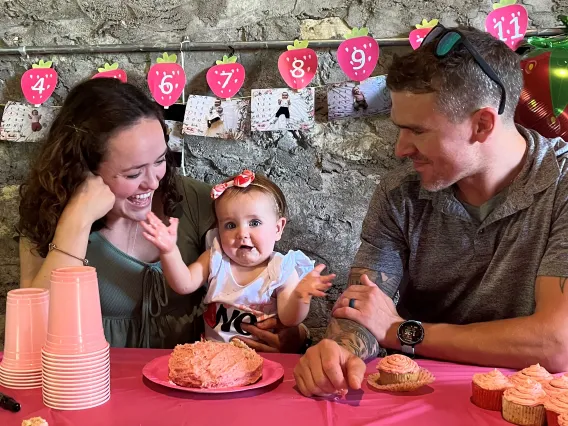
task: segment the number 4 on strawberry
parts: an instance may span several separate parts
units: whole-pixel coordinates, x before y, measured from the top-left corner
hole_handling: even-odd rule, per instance
[[[379,48],[378,44],[374,38],[368,36],[368,28],[363,28],[359,29],[355,27],[352,31],[344,35],[345,40],[339,45],[337,53],[338,63],[345,74],[352,80],[360,82],[370,77],[375,68],[379,58]]]
[[[184,70],[180,65],[176,63],[178,55],[165,53],[157,59],[157,63],[150,68],[147,79],[150,91],[156,102],[166,108],[174,104],[182,93],[185,86],[186,78]]]
[[[493,5],[494,10],[487,16],[485,23],[485,30],[495,37],[506,43],[512,50],[516,50],[517,47],[523,40],[528,27],[528,14],[526,9],[523,5],[515,4],[517,0],[501,0]]]
[[[217,97],[227,99],[233,97],[241,88],[245,79],[245,68],[240,64],[236,62],[238,57],[234,56],[230,57],[224,55],[222,60],[216,61],[216,65],[210,68],[206,75],[207,82],[210,88]]]
[[[293,46],[289,45],[287,48],[289,50],[280,55],[278,63],[279,72],[286,83],[290,88],[297,90],[305,88],[313,79],[317,70],[318,63],[318,59],[314,50],[307,48],[309,42],[306,40],[300,41],[295,39]]]
[[[26,71],[21,78],[21,86],[23,94],[27,101],[37,107],[47,100],[52,94],[56,86],[58,79],[57,72],[52,67],[52,61],[43,61],[43,59],[37,64],[33,64],[31,69]]]

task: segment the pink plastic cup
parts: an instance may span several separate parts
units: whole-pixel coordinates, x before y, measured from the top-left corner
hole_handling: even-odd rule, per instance
[[[73,276],[82,278],[92,276],[96,277],[96,268],[89,266],[78,266],[76,267],[65,267],[56,269],[52,271],[51,276],[61,276],[66,277]]]
[[[55,279],[51,281],[48,330],[45,347],[47,352],[58,354],[79,354],[97,351],[105,347],[106,343],[102,326],[102,319],[97,279],[93,280],[94,268],[90,267],[76,267],[74,268],[62,268],[51,272]],[[80,272],[86,270],[90,272]]]
[[[47,329],[49,305],[49,291],[44,289],[26,289],[14,289],[7,294],[4,354],[3,355],[2,366],[11,370],[33,370],[41,367],[41,349],[45,342]]]

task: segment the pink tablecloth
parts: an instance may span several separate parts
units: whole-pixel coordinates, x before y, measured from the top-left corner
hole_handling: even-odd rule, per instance
[[[483,411],[469,402],[472,373],[489,369],[432,361],[417,361],[420,365],[429,369],[437,376],[435,383],[414,393],[406,394],[391,394],[374,391],[365,383],[361,391],[349,393],[344,401],[319,398],[305,398],[296,391],[292,370],[300,356],[294,355],[267,354],[265,358],[282,363],[285,370],[283,381],[267,389],[223,396],[195,394],[164,388],[147,381],[141,374],[143,366],[152,359],[170,353],[166,350],[122,349],[111,349],[111,400],[103,406],[83,411],[58,411],[47,408],[42,404],[41,389],[20,391],[0,387],[0,391],[15,398],[22,406],[20,413],[11,413],[0,409],[0,426],[20,426],[22,420],[37,416],[45,418],[51,426],[181,426],[216,425],[247,426],[262,424],[268,426],[288,425],[297,426],[381,425],[466,426],[507,425],[498,412]],[[367,373],[375,372],[376,360],[368,364]]]

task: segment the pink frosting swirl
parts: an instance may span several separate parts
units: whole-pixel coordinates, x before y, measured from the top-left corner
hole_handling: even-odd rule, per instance
[[[495,369],[490,372],[486,373],[477,373],[473,375],[473,382],[478,386],[484,389],[489,390],[501,390],[509,388],[513,386],[509,379],[498,370]]]
[[[516,385],[519,381],[516,379],[520,379],[529,378],[541,382],[547,382],[554,378],[548,371],[537,363],[537,364],[526,368],[510,376],[510,380]]]
[[[564,392],[568,391],[568,375],[564,375],[562,376],[553,378],[553,379],[543,385],[544,391],[550,396],[554,396],[560,393],[564,393]]]
[[[503,397],[509,401],[520,405],[529,406],[534,406],[542,404],[547,395],[542,388],[542,385],[536,381],[528,378],[511,388],[505,390]]]
[[[547,410],[552,411],[558,414],[560,414],[568,412],[568,394],[565,390],[563,393],[559,393],[555,395],[550,397],[546,400],[544,405]]]
[[[388,373],[399,374],[415,373],[419,371],[419,367],[417,363],[408,357],[400,354],[396,354],[382,358],[377,367],[379,370],[384,371]]]

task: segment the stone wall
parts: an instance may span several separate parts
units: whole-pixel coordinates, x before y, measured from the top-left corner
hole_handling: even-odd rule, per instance
[[[279,0],[216,0],[174,1],[140,0],[123,1],[107,0],[2,0],[0,10],[0,47],[28,45],[179,42],[186,36],[193,41],[215,41],[288,40],[296,38],[339,38],[352,26],[367,26],[376,38],[404,36],[423,18],[439,18],[445,25],[467,24],[482,28],[486,14],[492,9],[490,0],[434,1],[384,0]],[[257,133],[245,142],[234,142],[186,136],[186,173],[208,182],[216,182],[246,166],[266,174],[281,185],[289,201],[291,217],[280,249],[298,248],[328,265],[339,276],[329,298],[314,302],[308,324],[321,332],[326,324],[329,310],[346,281],[348,269],[359,243],[360,228],[373,187],[382,174],[397,164],[392,151],[397,132],[386,116],[330,123],[325,119],[325,90],[317,89],[317,123],[313,132],[294,137],[288,133]],[[3,327],[5,293],[18,285],[18,252],[12,229],[17,219],[17,187],[27,173],[28,162],[37,145],[0,142],[0,333]],[[129,81],[145,89],[147,69],[159,54],[51,55],[59,74],[59,83],[48,105],[60,105],[71,87],[89,76],[105,62],[118,62],[128,73]],[[253,88],[284,87],[276,67],[279,51],[236,52],[247,71],[244,93]],[[22,99],[19,81],[21,74],[40,57],[0,56],[0,103]],[[205,72],[220,56],[230,52],[191,52],[185,54],[186,73],[188,78],[186,93],[209,94],[205,81]],[[524,0],[533,28],[557,27],[556,15],[568,12],[567,0]],[[334,50],[318,50],[320,68],[312,85],[317,86],[346,80],[336,63]],[[384,47],[375,74],[384,74],[394,53],[400,53],[406,50]]]

